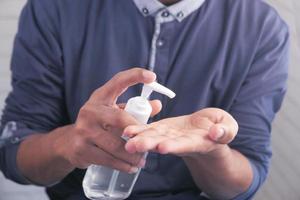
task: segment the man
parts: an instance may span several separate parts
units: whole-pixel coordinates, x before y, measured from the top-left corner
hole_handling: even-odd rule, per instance
[[[3,130],[10,133],[10,142],[1,151],[1,169],[8,178],[23,184],[34,184],[47,186],[47,193],[51,199],[85,199],[81,184],[85,169],[91,164],[98,164],[133,173],[140,167],[144,167],[129,199],[251,199],[266,178],[271,155],[270,146],[271,122],[279,108],[286,90],[288,43],[288,31],[285,24],[273,9],[259,0],[184,0],[180,1],[134,0],[119,1],[115,0],[57,0],[47,1],[29,0],[22,13],[18,33],[15,40],[12,62],[12,91],[7,98],[2,120]],[[148,83],[156,80],[178,93],[173,101],[156,94],[151,97],[152,101],[153,113],[152,124],[141,125],[121,108],[130,97],[139,95],[141,83]],[[128,142],[121,140],[121,134],[132,137]],[[142,153],[150,151],[147,162],[142,158]]]

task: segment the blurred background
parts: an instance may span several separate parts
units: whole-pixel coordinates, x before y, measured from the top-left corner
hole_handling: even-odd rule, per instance
[[[291,57],[289,83],[289,89],[282,108],[273,125],[272,139],[273,141],[273,150],[274,154],[269,177],[265,184],[254,199],[257,200],[300,200],[300,142],[300,125],[299,121],[300,117],[300,85],[300,16],[300,0],[268,0],[267,2],[277,9],[280,14],[286,21],[289,25],[292,38],[291,47]],[[27,0],[0,0],[0,113],[4,105],[4,101],[7,94],[10,90],[10,74],[9,67],[13,41],[14,36],[17,30],[18,17],[23,6]],[[48,200],[42,187],[24,186],[18,185],[10,181],[6,180],[0,172],[0,200]]]

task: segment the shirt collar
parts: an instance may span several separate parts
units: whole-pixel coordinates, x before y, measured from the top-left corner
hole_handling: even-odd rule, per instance
[[[194,11],[198,9],[204,2],[206,0],[182,0],[177,3],[170,6],[166,6],[163,4],[158,0],[133,0],[140,12],[145,16],[154,15],[158,12],[162,10],[167,10],[176,20],[180,22]]]

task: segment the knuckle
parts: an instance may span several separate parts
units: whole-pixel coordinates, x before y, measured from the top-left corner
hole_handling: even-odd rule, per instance
[[[92,105],[85,105],[80,109],[76,122],[76,127],[80,129],[89,129],[89,127],[96,127],[94,126],[99,124],[98,123],[102,121],[102,118],[100,116],[101,114],[105,114],[101,112],[101,108],[99,109],[94,109],[96,108]]]
[[[75,127],[74,136],[76,139],[74,140],[78,141],[76,140],[81,141],[86,141],[90,136],[92,132],[88,129],[88,127],[79,123],[80,124],[76,124]]]
[[[102,93],[104,85],[98,88],[93,91],[90,97],[90,99],[92,99],[96,97],[100,94]]]
[[[69,158],[68,159],[68,160],[71,165],[76,167],[79,166],[79,163],[76,158],[72,157],[71,157]]]
[[[143,69],[138,67],[134,67],[130,70],[135,71],[143,71]]]
[[[102,103],[106,103],[108,96],[109,98],[110,92],[109,88],[110,86],[110,82],[112,81],[109,81],[103,85],[95,90],[94,91],[91,96],[89,100],[89,103],[92,103],[98,106],[99,105],[104,104]]]
[[[118,80],[122,78],[124,76],[125,72],[123,71],[121,71],[117,73],[113,76],[112,80],[113,79],[114,80]]]
[[[125,111],[117,110],[116,110],[114,114],[115,114],[115,121],[116,125],[118,125],[119,127],[126,128],[124,127],[129,125],[129,116]]]
[[[104,122],[104,123],[101,124],[102,129],[108,132],[110,132],[112,128],[110,124]]]
[[[144,73],[142,72],[146,70],[138,67],[135,67],[130,69],[131,73],[138,74],[138,75],[142,75]]]
[[[150,143],[149,140],[145,139],[146,138],[143,138],[139,139],[136,143],[136,147],[139,152],[144,152],[150,147]]]
[[[94,109],[92,109],[90,105],[84,105],[84,106],[80,108],[78,116],[79,119],[84,120],[90,118],[92,118],[95,114]]]
[[[80,138],[81,139],[77,139],[73,142],[73,146],[74,152],[76,155],[80,155],[82,151],[85,147],[85,142]]]
[[[84,132],[79,131],[75,136],[74,134],[74,139],[72,144],[73,150],[76,155],[80,155],[85,151],[86,147],[89,142],[90,138],[88,132],[84,131]]]
[[[86,121],[84,120],[77,120],[74,126],[75,132],[74,130],[74,134],[79,135],[80,135],[85,132],[86,132],[86,127],[88,127]]]
[[[82,161],[78,161],[77,164],[77,168],[82,169],[86,169],[90,164]]]
[[[136,72],[137,76],[138,75],[142,77],[143,77],[143,72],[146,70],[141,68],[136,67],[132,69]]]
[[[143,82],[147,79],[146,72],[146,71],[147,70],[141,69],[140,70],[138,73],[139,78],[142,80],[143,80]]]

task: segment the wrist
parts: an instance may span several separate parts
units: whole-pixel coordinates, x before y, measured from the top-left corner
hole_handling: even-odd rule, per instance
[[[218,145],[215,149],[204,154],[202,153],[195,153],[188,155],[183,158],[186,160],[195,160],[200,161],[198,160],[213,161],[217,161],[226,160],[228,157],[232,155],[232,151],[230,147],[228,145],[218,144]]]
[[[212,159],[221,159],[226,158],[233,153],[232,152],[232,151],[230,147],[226,144],[218,144],[218,147],[215,149],[211,151],[204,155],[204,156],[208,157]]]
[[[53,138],[49,138],[49,140],[53,141],[50,149],[54,156],[59,162],[60,163],[64,165],[64,168],[69,170],[70,171],[71,171],[76,168],[74,167],[68,158],[68,149],[72,148],[68,145],[70,140],[69,139],[69,134],[72,133],[73,125],[69,125],[55,129],[53,133],[48,135]]]

